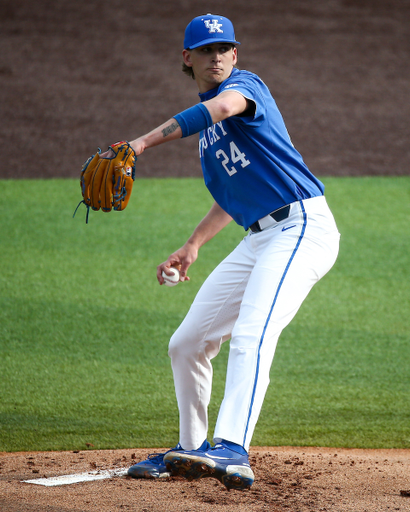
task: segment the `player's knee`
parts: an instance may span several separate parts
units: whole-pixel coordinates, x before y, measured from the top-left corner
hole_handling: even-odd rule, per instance
[[[177,357],[181,354],[187,354],[190,350],[190,345],[189,341],[191,340],[191,346],[192,344],[192,338],[187,336],[179,329],[175,332],[171,338],[169,343],[168,354],[171,359]]]
[[[220,343],[217,343],[218,348],[215,350],[213,341],[206,339],[197,332],[193,330],[178,329],[171,338],[169,344],[168,355],[172,360],[183,359],[187,360],[193,358],[197,360],[203,357],[207,358],[208,357],[212,358],[219,350]]]

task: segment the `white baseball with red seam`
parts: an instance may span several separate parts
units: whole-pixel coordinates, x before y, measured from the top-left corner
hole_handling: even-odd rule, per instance
[[[179,283],[179,279],[180,275],[178,269],[174,267],[170,267],[169,271],[170,270],[173,274],[172,276],[167,275],[163,270],[162,275],[162,276],[164,280],[164,284],[171,287],[175,286]]]

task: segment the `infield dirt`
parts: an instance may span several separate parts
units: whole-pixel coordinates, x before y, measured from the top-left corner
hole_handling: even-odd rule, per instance
[[[250,461],[255,473],[255,482],[249,491],[228,491],[216,479],[205,479],[189,482],[179,477],[154,480],[138,480],[126,477],[54,487],[46,487],[22,482],[30,479],[117,468],[126,468],[155,450],[121,450],[0,454],[0,507],[3,512],[98,512],[130,511],[139,512],[321,512],[371,512],[410,511],[410,450],[369,450],[322,448],[274,447],[253,447],[250,452]]]

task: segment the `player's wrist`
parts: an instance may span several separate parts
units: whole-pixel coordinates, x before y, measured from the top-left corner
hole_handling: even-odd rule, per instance
[[[143,152],[146,148],[147,147],[143,139],[143,137],[141,137],[129,142],[129,144],[134,151],[137,156],[138,156],[143,153]]]

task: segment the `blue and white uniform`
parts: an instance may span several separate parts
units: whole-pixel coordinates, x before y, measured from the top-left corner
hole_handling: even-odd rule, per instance
[[[197,449],[208,435],[208,408],[212,385],[212,370],[211,359],[217,355],[223,342],[231,339],[224,400],[220,409],[214,435],[215,442],[225,439],[242,446],[248,450],[269,381],[269,373],[279,335],[292,319],[312,287],[333,266],[338,253],[339,235],[335,222],[323,195],[324,186],[309,170],[292,143],[279,110],[267,87],[259,77],[249,72],[234,69],[230,77],[217,88],[200,95],[201,101],[206,101],[225,91],[236,91],[244,96],[254,108],[251,116],[233,116],[199,133],[199,153],[206,185],[217,203],[249,232],[232,253],[212,272],[199,291],[186,317],[171,339],[169,348],[180,415],[180,444],[187,450]]]
[[[199,150],[205,183],[218,204],[246,229],[256,221],[281,207],[296,201],[323,195],[324,186],[308,169],[301,156],[292,144],[282,117],[268,88],[258,76],[250,72],[233,69],[231,76],[217,88],[200,95],[201,101],[207,101],[224,91],[237,91],[253,104],[256,111],[252,117],[233,116],[200,133]]]

